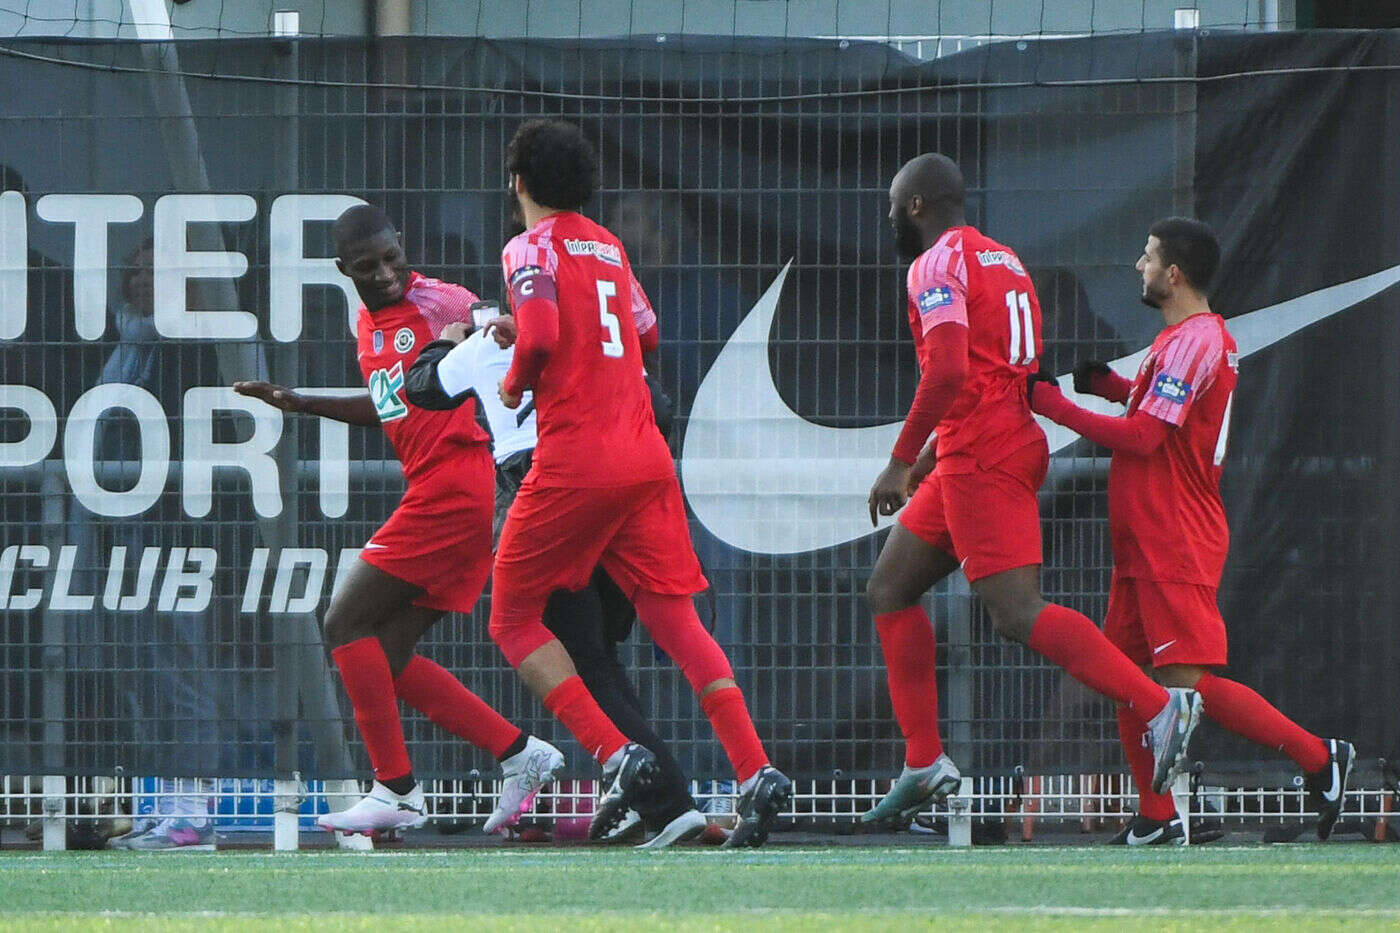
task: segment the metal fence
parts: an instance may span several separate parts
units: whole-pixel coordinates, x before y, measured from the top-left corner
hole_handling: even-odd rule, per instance
[[[1168,213],[1201,213],[1237,237],[1217,194],[1240,176],[1201,178],[1201,162],[1221,154],[1201,126],[1286,96],[1286,78],[1251,97],[1200,82],[1228,59],[1290,65],[1285,45],[1258,36],[1213,59],[1199,36],[1154,34],[983,45],[920,64],[882,44],[806,40],[642,41],[266,40],[165,44],[14,42],[0,62],[0,161],[7,167],[0,215],[6,405],[1,417],[0,583],[7,583],[0,658],[0,772],[121,777],[127,795],[136,776],[341,779],[364,775],[367,765],[320,640],[316,619],[347,559],[394,507],[402,486],[381,434],[268,415],[226,391],[235,379],[266,378],[301,387],[358,387],[342,285],[308,258],[330,255],[326,223],[348,194],[383,205],[399,223],[414,267],[497,297],[504,214],[502,147],[522,118],[546,113],[576,119],[599,146],[603,188],[590,211],[621,236],[662,320],[661,380],[678,403],[681,467],[717,627],[774,761],[805,782],[798,806],[848,813],[897,767],[902,753],[864,587],[883,536],[816,529],[857,524],[883,449],[839,452],[826,473],[774,449],[737,463],[741,482],[772,470],[764,495],[790,509],[796,531],[770,546],[736,546],[716,513],[715,462],[684,460],[700,385],[744,318],[791,263],[760,350],[782,403],[806,421],[837,430],[887,425],[903,417],[916,379],[897,263],[884,216],[887,182],[904,159],[931,149],[956,157],[967,175],[972,222],[1012,244],[1031,267],[1045,316],[1047,369],[1062,374],[1079,358],[1117,358],[1148,343],[1157,324],[1137,306],[1133,262],[1149,222]],[[977,776],[1106,774],[1122,766],[1111,708],[1029,652],[997,638],[960,578],[929,597],[939,636],[940,705],[951,754]],[[1102,618],[1109,572],[1103,458],[1084,444],[1062,452],[1043,493],[1046,597]],[[527,729],[555,732],[485,635],[486,598],[471,617],[447,617],[421,647]],[[657,726],[698,781],[723,780],[728,770],[684,681],[637,636],[623,650]],[[412,716],[405,727],[416,772],[443,782],[492,771],[489,759]],[[1326,681],[1319,705],[1273,681],[1306,724],[1391,741],[1395,730],[1350,719],[1344,687]],[[163,302],[180,290],[190,331],[135,313],[128,283],[150,235]],[[1351,522],[1392,448],[1385,440],[1347,468],[1356,488],[1335,498],[1321,524]],[[1251,516],[1268,479],[1250,471],[1251,455],[1296,463],[1277,443],[1231,452],[1235,499]],[[1247,413],[1285,437],[1284,400],[1257,397]],[[765,428],[732,386],[732,427],[753,437]],[[1253,593],[1273,583],[1231,571],[1226,592]],[[1262,624],[1243,596],[1226,603],[1238,625]],[[1242,312],[1274,294],[1231,285]],[[1206,748],[1236,759],[1250,752],[1207,735]],[[1309,619],[1295,618],[1288,628],[1303,645]],[[1341,45],[1319,58],[1355,61]],[[1326,259],[1322,278],[1350,266]]]

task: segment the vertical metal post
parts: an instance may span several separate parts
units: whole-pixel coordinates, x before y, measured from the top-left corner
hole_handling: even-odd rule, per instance
[[[1177,36],[1177,77],[1189,79],[1175,83],[1173,92],[1174,144],[1172,211],[1175,216],[1195,216],[1194,173],[1197,132],[1197,92],[1194,80],[1197,72],[1197,37],[1194,31]]]
[[[944,733],[949,756],[966,769],[972,761],[972,738],[971,723],[974,707],[974,678],[972,643],[973,600],[970,586],[960,572],[950,577],[941,602],[947,621],[947,645],[946,710],[943,717],[947,727]]]
[[[41,693],[43,732],[42,759],[44,775],[42,781],[43,803],[43,848],[47,851],[66,849],[66,780],[64,776],[68,709],[65,701],[66,653],[66,621],[63,613],[46,607],[42,616]],[[52,580],[60,549],[64,543],[66,486],[60,460],[46,461],[40,486],[41,510],[45,541],[50,553],[48,577]],[[44,589],[52,594],[52,583]]]

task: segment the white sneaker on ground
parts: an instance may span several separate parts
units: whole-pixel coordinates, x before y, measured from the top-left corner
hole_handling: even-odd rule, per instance
[[[369,794],[348,809],[323,815],[316,820],[321,828],[334,832],[370,834],[376,832],[402,828],[419,828],[427,822],[425,799],[421,784],[417,784],[406,794],[398,795],[376,780]]]
[[[529,808],[537,791],[563,770],[565,762],[562,753],[549,743],[531,735],[522,751],[502,761],[503,775],[502,787],[496,806],[483,827],[485,833],[493,833]]]
[[[108,841],[109,847],[136,851],[216,851],[216,842],[212,823],[207,818],[200,821],[202,825],[196,826],[188,819],[173,817],[164,820],[145,833],[133,834]]]
[[[639,849],[658,850],[677,843],[688,841],[697,837],[704,831],[707,824],[705,817],[697,810],[691,809],[672,820],[651,839],[635,847]]]

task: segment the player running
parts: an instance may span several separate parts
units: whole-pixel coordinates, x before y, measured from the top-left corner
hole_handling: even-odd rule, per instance
[[[522,803],[564,767],[559,750],[512,725],[444,668],[413,650],[425,631],[447,612],[470,612],[490,575],[494,468],[487,434],[476,424],[474,403],[446,412],[424,410],[404,399],[404,375],[421,349],[454,322],[468,321],[476,296],[467,289],[411,272],[392,223],[380,208],[360,204],[345,211],[332,226],[338,269],[352,280],[364,304],[357,317],[358,359],[370,392],[354,397],[313,396],[261,382],[237,382],[235,390],[289,412],[301,412],[359,425],[382,424],[403,467],[408,489],[389,520],[372,536],[330,602],[323,621],[326,641],[340,673],[376,776],[371,793],[347,810],[328,814],[317,821],[327,830],[364,833],[423,825],[427,817],[423,790],[413,776],[399,717],[399,699],[424,713],[435,723],[499,759],[504,772],[503,791],[486,825],[488,833],[519,812]]]
[[[1030,385],[1031,409],[1113,451],[1109,477],[1109,521],[1115,562],[1104,633],[1138,665],[1154,668],[1157,680],[1171,687],[1193,687],[1201,696],[1205,713],[1230,731],[1290,756],[1304,771],[1306,786],[1319,813],[1318,838],[1327,840],[1340,813],[1354,757],[1352,744],[1338,739],[1323,740],[1298,726],[1247,686],[1211,673],[1227,663],[1226,629],[1217,604],[1217,591],[1228,549],[1229,531],[1219,490],[1238,371],[1237,347],[1222,318],[1211,310],[1205,293],[1219,265],[1219,245],[1210,227],[1196,220],[1169,217],[1153,225],[1136,268],[1143,278],[1142,302],[1161,311],[1164,324],[1131,382],[1095,360],[1077,365],[1073,377],[1075,390],[1126,405],[1125,417],[1094,414],[1067,400],[1051,377],[1033,374]],[[1139,789],[1139,815],[1113,842],[1130,845],[1181,843],[1185,837],[1171,798],[1150,786],[1151,760],[1143,745],[1144,721],[1135,710],[1120,706],[1118,720],[1124,750]]]
[[[1039,305],[1030,279],[1015,252],[964,223],[964,182],[956,164],[940,154],[924,154],[903,165],[890,186],[890,214],[899,253],[915,258],[907,273],[908,316],[921,362],[921,382],[889,463],[871,488],[870,519],[902,510],[878,558],[867,589],[887,666],[892,704],[907,746],[904,770],[886,797],[861,819],[904,823],[928,802],[957,791],[959,770],[943,751],[937,717],[935,632],[918,599],[932,586],[961,566],[1000,635],[1022,643],[1059,665],[1079,681],[1124,706],[1147,723],[1154,761],[1151,786],[1161,792],[1179,766],[1199,717],[1200,699],[1192,690],[1161,687],[1134,665],[1085,615],[1043,600],[1038,582],[1042,556],[1037,494],[1048,464],[1048,445],[1026,402],[1026,374],[1037,370],[1041,344]],[[936,428],[936,452],[925,445]]]
[[[628,256],[613,233],[576,212],[596,190],[596,159],[578,127],[556,120],[533,120],[522,125],[508,146],[507,166],[526,227],[503,251],[503,267],[518,330],[514,359],[498,393],[507,408],[519,406],[523,391],[532,387],[538,415],[538,441],[532,467],[507,515],[493,575],[491,634],[526,683],[602,765],[606,790],[589,832],[596,839],[621,820],[635,794],[652,779],[654,756],[641,745],[629,742],[589,694],[562,645],[540,622],[545,602],[553,590],[583,588],[599,563],[630,599],[645,629],[687,677],[740,779],[739,823],[726,846],[760,846],[791,795],[791,781],[770,765],[728,661],[697,615],[690,596],[707,585],[691,545],[683,501],[669,450],[654,423],[631,309],[636,299]]]
[[[689,781],[669,749],[652,728],[618,658],[615,646],[631,632],[634,610],[605,572],[599,569],[584,588],[575,592],[560,590],[551,595],[542,616],[545,625],[565,646],[585,685],[607,715],[631,739],[648,748],[657,758],[657,774],[652,784],[633,800],[634,812],[607,839],[626,838],[650,829],[655,835],[639,848],[658,849],[697,837],[707,825],[689,793]],[[510,316],[480,319],[481,328],[468,334],[465,324],[452,324],[443,330],[438,340],[425,347],[409,371],[406,382],[407,399],[421,407],[443,410],[454,408],[475,396],[490,426],[497,469],[496,517],[502,520],[529,469],[537,435],[536,414],[524,395],[519,415],[502,405],[496,388],[509,371],[513,357],[514,323]],[[639,285],[634,284],[633,316],[643,351],[656,346],[659,335],[656,318]]]

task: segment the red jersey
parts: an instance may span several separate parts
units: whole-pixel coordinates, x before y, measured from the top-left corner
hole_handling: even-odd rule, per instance
[[[654,326],[656,317],[631,272],[630,263],[618,239],[604,227],[573,211],[552,214],[509,242],[503,252],[503,270],[514,308],[532,297],[553,297],[558,309],[558,340],[533,385],[538,431],[532,471],[535,484],[551,486],[596,487],[630,485],[675,475],[670,451],[655,425],[638,342],[638,323]]]
[[[1226,446],[1231,405],[1238,374],[1237,348],[1220,315],[1197,314],[1163,330],[1155,339],[1136,376],[1127,403],[1127,414],[1144,411],[1176,427],[1154,452],[1142,457],[1118,450],[1112,456],[1109,480],[1110,525],[1116,572],[1122,577],[1218,586],[1228,549],[1228,526],[1218,487]]]
[[[479,299],[467,288],[412,273],[401,301],[372,312],[361,306],[357,322],[357,358],[383,427],[410,482],[451,459],[469,445],[489,443],[490,437],[475,420],[476,402],[471,398],[458,408],[447,411],[422,409],[409,402],[404,391],[405,375],[424,346],[436,339],[447,324],[459,321],[471,323],[470,305]]]
[[[1044,433],[1034,421],[1025,393],[1026,374],[1037,370],[1041,346],[1041,314],[1034,287],[1016,253],[968,225],[949,229],[909,267],[907,278],[908,314],[922,369],[928,370],[924,336],[941,323],[954,322],[968,327],[969,372],[950,408],[936,427],[938,468],[944,472],[961,472],[992,465],[1030,443],[1044,442]]]

